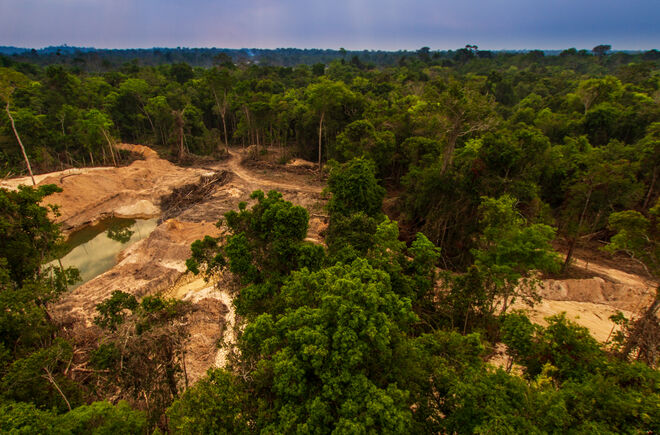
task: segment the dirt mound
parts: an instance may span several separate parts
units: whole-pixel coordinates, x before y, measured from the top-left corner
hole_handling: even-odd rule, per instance
[[[61,215],[56,219],[63,224],[63,230],[76,229],[112,215],[119,211],[125,211],[124,207],[133,205],[141,201],[145,205],[151,203],[150,209],[155,210],[157,199],[169,193],[176,186],[193,182],[208,171],[179,168],[164,160],[158,159],[148,159],[141,161],[137,161],[125,168],[113,168],[113,170],[93,172],[65,178],[61,181],[58,177],[48,178],[42,182],[57,184],[63,188],[63,192],[55,194],[47,198],[48,202],[60,206]],[[136,213],[142,218],[144,213]]]
[[[86,168],[69,170],[42,175],[38,177],[38,184],[55,184],[63,188],[63,192],[46,197],[46,203],[58,205],[60,214],[56,219],[62,226],[63,231],[67,233],[112,216],[138,218],[156,217],[160,212],[158,201],[160,197],[170,193],[174,187],[195,182],[202,175],[208,174],[208,170],[188,168],[180,168],[165,160],[159,158],[156,152],[147,147],[140,145],[119,144],[119,148],[137,152],[144,156],[146,160],[136,160],[128,166],[120,167]],[[18,179],[3,182],[2,187],[14,187],[26,180]]]
[[[304,175],[311,175],[318,174],[318,165],[300,159],[296,159],[295,164],[289,163],[284,165],[262,160],[255,160],[250,158],[246,158],[240,162],[245,167],[254,170],[264,170],[276,172],[285,172]]]
[[[581,278],[555,279],[543,279],[539,291],[542,301],[531,308],[519,303],[514,307],[526,310],[533,322],[545,325],[545,318],[565,311],[568,318],[589,329],[594,337],[601,341],[606,341],[615,326],[609,317],[619,311],[631,319],[652,302],[657,284],[646,277],[634,274],[612,267],[612,263],[595,262],[593,254],[588,260],[576,258],[571,268],[571,276],[576,276]]]
[[[624,284],[607,281],[599,277],[585,279],[545,280],[539,294],[545,299],[559,301],[566,301],[587,302],[607,305],[619,309],[635,312],[650,303],[653,298],[652,289],[643,285]]]

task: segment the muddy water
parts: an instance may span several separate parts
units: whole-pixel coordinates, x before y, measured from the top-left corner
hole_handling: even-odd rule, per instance
[[[156,228],[158,218],[142,220],[112,218],[103,221],[98,224],[71,234],[67,241],[70,251],[60,259],[64,267],[77,267],[83,280],[77,283],[76,287],[107,271],[116,264],[117,255],[129,246],[146,237]]]

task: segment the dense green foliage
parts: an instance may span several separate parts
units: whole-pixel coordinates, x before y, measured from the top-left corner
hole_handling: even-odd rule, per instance
[[[121,164],[115,141],[146,143],[184,162],[189,154],[216,154],[233,145],[279,146],[285,158],[293,154],[328,165],[329,224],[323,246],[306,241],[310,213],[274,192],[254,191],[249,202],[225,215],[226,235],[195,241],[187,268],[212,280],[222,274],[230,282],[238,321],[227,367],[213,370],[193,387],[186,384],[183,327],[192,305],[152,296],[140,300],[119,290],[98,306],[92,342],[71,340],[67,327],[52,320],[47,307],[75,280],[76,272],[41,266],[55,255],[61,239],[40,201],[56,190],[51,185],[0,194],[0,431],[23,433],[141,433],[155,429],[180,433],[651,433],[660,431],[660,326],[657,315],[660,294],[638,319],[613,318],[622,326],[607,349],[562,315],[550,318],[544,328],[509,308],[515,300],[537,301],[535,280],[539,272],[557,273],[561,265],[552,240],[561,236],[568,252],[564,272],[577,246],[589,237],[606,241],[610,252],[625,252],[658,278],[658,172],[660,168],[659,53],[609,53],[605,45],[588,52],[568,49],[553,57],[538,51],[517,54],[484,52],[470,46],[448,54],[422,50],[379,59],[345,51],[326,64],[273,66],[237,52],[199,53],[189,50],[142,53],[142,59],[112,68],[113,53],[93,65],[93,52],[76,54],[81,60],[35,53],[0,58],[0,157],[2,174],[22,172],[25,164],[17,142],[18,132],[36,171],[89,164]],[[507,345],[509,360],[503,369],[486,364],[498,341]]]
[[[471,263],[482,195],[496,198],[506,194],[516,198],[526,219],[554,223],[570,243],[578,243],[582,235],[606,229],[608,213],[633,208],[648,209],[657,196],[658,93],[658,52],[636,53],[567,50],[552,56],[536,51],[525,53],[485,53],[470,47],[450,52],[390,53],[392,61],[380,62],[373,57],[377,53],[327,52],[330,56],[310,50],[302,55],[321,56],[307,65],[276,66],[265,52],[255,51],[256,63],[239,50],[209,50],[203,63],[201,52],[186,49],[124,53],[139,59],[119,66],[85,71],[84,63],[121,54],[113,51],[102,55],[63,47],[60,56],[2,58],[5,69],[24,78],[12,81],[10,108],[30,159],[37,170],[96,163],[118,163],[114,141],[147,143],[183,160],[189,153],[208,154],[222,151],[225,144],[277,145],[310,160],[336,159],[341,162],[364,156],[374,161],[378,176],[401,192],[399,206],[409,234],[421,231],[442,249],[444,265],[464,269]],[[0,150],[4,173],[24,172],[25,165],[6,114],[0,115]],[[45,63],[39,67],[23,62],[31,60]],[[168,53],[164,63],[151,61]],[[287,50],[278,50],[276,56],[286,56]]]
[[[69,370],[73,357],[74,348],[59,324],[54,321],[48,312],[48,306],[78,278],[77,270],[41,266],[57,252],[61,239],[59,229],[48,217],[48,212],[55,209],[38,204],[48,195],[59,190],[53,185],[46,185],[35,189],[22,187],[17,191],[0,190],[0,231],[3,242],[0,246],[0,391],[0,431],[8,433],[142,433],[146,427],[146,420],[142,412],[134,411],[125,401],[113,406],[105,401],[85,405],[85,391]]]
[[[232,269],[231,263],[263,251],[258,245],[246,243],[241,251],[230,251],[238,226],[230,225],[232,233],[222,245],[211,239],[195,242],[189,267],[198,273],[202,267],[214,274],[231,269],[242,283],[233,301],[245,321],[226,370],[215,370],[173,404],[169,411],[171,427],[176,433],[205,431],[283,433],[470,433],[474,432],[587,433],[607,431],[631,433],[659,430],[660,374],[652,368],[614,359],[582,328],[559,316],[550,319],[548,328],[532,325],[524,314],[487,311],[486,307],[516,296],[518,281],[528,276],[531,269],[558,269],[558,260],[548,244],[554,233],[546,224],[526,224],[508,195],[498,199],[484,198],[481,209],[482,234],[474,265],[467,274],[447,277],[449,287],[444,294],[433,294],[439,250],[420,233],[408,249],[398,238],[398,225],[383,216],[369,217],[370,201],[352,203],[354,209],[330,206],[331,220],[348,216],[377,222],[370,238],[357,239],[351,226],[334,228],[335,241],[347,245],[352,255],[329,255],[312,270],[293,261],[287,275],[261,276],[270,292],[254,293],[252,268]],[[467,327],[471,330],[494,325],[509,349],[510,360],[506,371],[485,364],[487,344],[479,333],[465,334]],[[270,211],[263,209],[265,195],[256,191],[252,211],[240,205],[246,222],[257,223]],[[362,167],[360,159],[332,169],[331,177],[348,178]],[[473,312],[469,322],[465,310],[458,326],[446,322],[450,308],[465,307]],[[355,190],[352,184],[330,183],[330,192],[339,199]],[[278,230],[286,235],[300,223],[287,219]],[[294,208],[272,191],[269,196],[278,200],[269,207]],[[267,226],[249,239],[269,238],[274,232]],[[522,377],[507,373],[515,363],[522,370]],[[261,303],[242,304],[246,295]],[[487,302],[474,300],[486,292]],[[217,253],[227,256],[228,260],[218,261]]]

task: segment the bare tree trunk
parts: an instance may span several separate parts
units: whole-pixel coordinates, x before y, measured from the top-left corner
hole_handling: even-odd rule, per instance
[[[466,335],[468,320],[470,307],[468,304],[468,308],[467,306],[465,316],[464,322],[463,329],[463,335]]]
[[[443,175],[451,165],[453,158],[453,152],[454,152],[459,133],[458,126],[455,126],[449,136],[446,147],[444,151],[443,162],[441,173]]]
[[[226,116],[223,109],[223,112],[221,112],[221,116],[223,125],[223,129],[225,146],[228,150],[228,137],[226,121]]]
[[[66,397],[56,382],[49,369],[44,367],[45,368],[43,368],[46,373],[45,379],[46,378],[53,385],[62,397],[66,404],[70,412],[72,408],[70,404]]]
[[[143,105],[140,102],[140,108],[148,120],[149,123],[151,127],[156,140],[157,140],[157,132],[154,124],[150,116]]]
[[[117,161],[115,157],[115,153],[114,146],[109,137],[107,133],[104,129],[101,129],[102,133],[104,136],[107,142],[110,149],[111,156],[115,167],[117,166]]]
[[[13,131],[17,140],[19,144],[27,166],[27,168],[33,183],[36,187],[36,182],[24,147],[15,126],[14,120],[10,112],[9,107],[9,102],[7,102],[6,107],[6,112],[10,120]]]
[[[180,142],[179,149],[179,158],[180,162],[182,160],[185,153],[184,144],[183,124],[182,120],[179,125],[179,144]]]
[[[219,113],[220,114],[223,126],[224,139],[225,147],[228,148],[228,137],[226,121],[226,104],[227,94],[228,93],[224,92],[224,104],[220,105],[217,95],[216,91],[214,89],[213,92],[214,96]]]
[[[643,209],[646,209],[652,196],[653,191],[657,176],[657,167],[654,167],[653,172],[652,180],[647,194],[643,205]]]
[[[172,114],[174,117],[175,125],[177,129],[179,137],[178,138],[178,151],[177,149],[178,156],[178,160],[181,162],[185,154],[184,135],[184,126],[185,122],[184,120],[182,111],[173,110]]]
[[[248,109],[247,106],[244,106],[244,111],[246,116],[247,126],[246,125],[248,136],[248,143],[247,145],[249,146],[253,144],[253,135],[252,137],[253,132],[251,126],[251,122]]]
[[[583,222],[590,200],[593,189],[593,187],[589,189],[588,195],[579,220],[577,229],[574,236],[571,241],[571,245],[570,246],[564,263],[561,270],[561,273],[564,274],[567,270],[570,264],[573,254],[575,248],[577,243],[580,230],[582,226]]]
[[[321,177],[322,171],[322,129],[324,117],[324,112],[321,113],[321,114],[319,126],[318,145],[318,157],[319,173],[319,177]]]

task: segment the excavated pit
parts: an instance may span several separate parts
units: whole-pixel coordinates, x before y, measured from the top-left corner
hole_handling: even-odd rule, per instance
[[[225,322],[233,320],[229,293],[220,286],[207,284],[186,272],[185,261],[190,255],[190,244],[206,235],[217,236],[223,231],[214,225],[228,211],[237,209],[239,202],[248,201],[252,190],[280,190],[286,199],[317,212],[310,223],[309,239],[320,240],[319,232],[324,228],[325,220],[320,213],[322,209],[321,186],[316,184],[312,176],[288,175],[284,180],[256,175],[242,168],[239,155],[235,153],[229,159],[204,168],[181,168],[161,158],[148,147],[122,144],[123,148],[142,153],[145,158],[121,168],[92,168],[40,175],[38,184],[57,184],[64,191],[47,197],[45,202],[58,205],[60,214],[56,219],[66,235],[111,218],[158,219],[158,225],[148,236],[120,252],[113,267],[65,294],[51,309],[53,317],[69,324],[76,322],[79,330],[93,331],[92,323],[96,305],[109,297],[114,290],[121,290],[139,298],[147,295],[162,294],[192,301],[197,309],[186,326],[189,337],[186,347],[188,379],[193,381],[203,375],[210,366],[224,363],[223,351],[218,349],[218,343],[227,338]],[[20,180],[3,181],[2,187],[15,188]],[[188,289],[182,293],[182,286]]]

